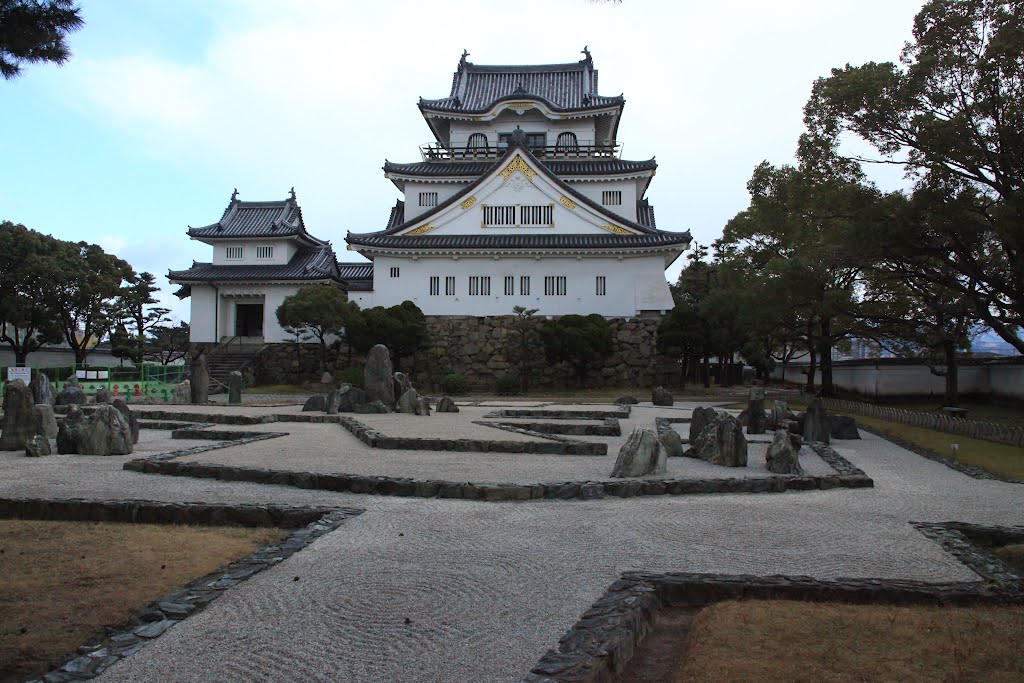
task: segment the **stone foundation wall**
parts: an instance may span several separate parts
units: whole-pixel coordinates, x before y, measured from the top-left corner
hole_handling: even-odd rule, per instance
[[[428,347],[409,358],[401,358],[401,370],[412,376],[413,383],[421,390],[435,392],[439,390],[441,380],[447,373],[462,373],[474,390],[493,391],[499,377],[517,371],[519,337],[515,327],[516,316],[460,317],[444,316],[426,317],[430,341]],[[612,356],[588,373],[585,382],[587,388],[615,387],[647,389],[660,384],[669,385],[678,382],[680,372],[677,364],[657,353],[655,341],[660,318],[625,319],[609,319],[614,347]],[[316,382],[320,376],[317,344],[270,344],[251,366],[254,381],[261,384]],[[550,366],[546,361],[541,343],[535,339],[531,343],[531,388],[577,387],[579,383],[573,370],[564,364]],[[336,375],[348,367],[346,347],[328,348],[326,369]],[[360,354],[353,354],[352,365],[361,366],[364,360]],[[535,332],[544,321],[536,318],[532,323]]]

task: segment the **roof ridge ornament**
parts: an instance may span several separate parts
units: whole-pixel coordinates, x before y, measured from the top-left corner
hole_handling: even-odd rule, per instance
[[[293,202],[297,200],[294,186],[292,186],[290,190],[290,198]]]
[[[522,146],[527,146],[527,138],[526,133],[518,124],[515,130],[510,135],[510,142],[509,146],[513,146],[517,145]]]
[[[233,202],[237,199],[238,193],[238,192],[237,188],[233,188],[233,190],[230,201]]]
[[[463,52],[460,59],[459,65],[460,69],[468,64],[467,57],[471,54],[464,48]]]

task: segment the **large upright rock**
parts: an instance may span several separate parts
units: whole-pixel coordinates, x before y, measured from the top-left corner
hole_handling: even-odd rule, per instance
[[[337,414],[340,410],[343,396],[348,393],[351,386],[348,384],[342,384],[339,388],[329,391],[325,398],[323,409],[326,414],[332,415]]]
[[[637,477],[653,474],[661,474],[666,471],[667,463],[667,452],[653,431],[640,427],[635,427],[625,443],[621,448],[610,476],[618,478]]]
[[[231,372],[229,375],[228,384],[228,400],[229,404],[240,404],[242,399],[242,386],[243,380],[242,373],[236,370]]]
[[[750,388],[748,398],[748,417],[746,434],[764,434],[767,430],[767,416],[764,409],[764,388],[755,386]]]
[[[385,405],[390,411],[395,405],[393,368],[387,347],[381,344],[377,344],[371,348],[367,356],[364,372],[364,389],[368,398],[368,402],[379,401]]]
[[[741,467],[747,465],[747,444],[740,421],[731,416],[725,416],[713,422],[701,432],[685,455],[703,460],[713,464],[731,467]]]
[[[39,423],[40,433],[49,439],[56,438],[58,430],[58,426],[52,405],[45,403],[41,404],[36,404],[35,409]]]
[[[344,384],[338,391],[339,400],[337,408],[338,412],[354,412],[357,406],[368,402],[367,394],[364,390]]]
[[[698,407],[693,410],[690,424],[689,435],[689,440],[692,445],[695,441],[702,431],[710,424],[722,418],[725,415],[710,407]]]
[[[309,397],[304,404],[302,408],[302,412],[324,411],[326,409],[327,397],[321,394],[317,394]]]
[[[205,354],[201,350],[194,358],[191,365],[191,386],[192,394],[191,398],[192,404],[199,405],[207,405],[209,396],[209,387],[210,379],[208,366]]]
[[[174,396],[173,400],[175,404],[182,405],[191,404],[191,384],[190,380],[186,379],[174,386]]]
[[[33,394],[34,403],[38,405],[43,404],[52,405],[55,403],[56,397],[53,386],[46,374],[38,371],[29,384]]]
[[[459,409],[452,398],[448,396],[442,396],[437,402],[435,410],[438,413],[458,413]]]
[[[113,407],[119,411],[129,423],[133,444],[137,444],[139,439],[140,431],[140,426],[138,418],[130,409],[124,399],[120,398],[116,398],[112,403]]]
[[[85,405],[87,402],[87,396],[80,386],[76,377],[73,373],[66,381],[56,399],[56,405]]]
[[[830,443],[831,431],[831,425],[830,420],[823,403],[820,398],[814,398],[810,404],[804,416],[803,427],[803,440],[807,443],[816,442]]]
[[[80,429],[78,441],[78,453],[84,455],[124,455],[131,454],[133,450],[133,444],[130,423],[116,408],[108,404],[100,404],[96,409],[94,413],[85,420]]]
[[[671,406],[675,403],[672,394],[662,386],[658,386],[653,389],[652,394],[652,403],[656,406]]]
[[[791,414],[789,410],[788,404],[785,400],[775,399],[769,420],[771,429],[778,430],[783,427],[784,421],[791,419]]]
[[[400,413],[417,414],[419,398],[418,394],[415,389],[410,388],[399,397],[396,407],[396,411]]]
[[[78,452],[78,447],[81,430],[84,420],[84,415],[80,408],[76,405],[72,405],[66,414],[64,419],[60,424],[56,440],[57,446],[57,452],[60,454],[73,454]]]
[[[392,375],[394,380],[393,385],[394,393],[396,400],[408,391],[414,389],[411,381],[405,373],[401,372],[396,372]]]
[[[38,415],[36,411],[32,391],[21,379],[6,383],[4,393],[4,414],[0,426],[1,431],[0,438],[0,450],[19,451],[24,449],[29,438],[41,433]]]
[[[777,430],[767,451],[766,458],[766,466],[768,470],[776,474],[797,475],[803,474],[803,470],[800,465],[797,450],[794,446],[789,434],[785,431]]]
[[[682,440],[680,434],[674,429],[670,428],[659,436],[659,440],[666,451],[668,457],[679,457],[684,454],[684,450]]]

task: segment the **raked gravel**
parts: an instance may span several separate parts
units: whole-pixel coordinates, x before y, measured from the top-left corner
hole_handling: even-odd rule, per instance
[[[804,574],[819,577],[872,577],[946,581],[972,580],[976,576],[911,527],[909,522],[958,520],[982,524],[1024,525],[1024,489],[1019,485],[972,479],[866,433],[862,441],[836,442],[836,449],[875,480],[876,488],[761,495],[696,496],[510,503],[363,496],[231,482],[145,475],[119,469],[125,458],[27,458],[13,454],[0,455],[0,495],[331,504],[361,507],[367,511],[277,566],[225,592],[220,599],[99,677],[103,682],[140,681],[517,681],[621,572],[629,570]],[[295,435],[263,443],[289,442]]]

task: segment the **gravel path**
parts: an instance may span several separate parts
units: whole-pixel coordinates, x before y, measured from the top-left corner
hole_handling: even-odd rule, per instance
[[[281,564],[226,592],[223,597],[100,677],[99,681],[517,681],[621,572],[630,570],[805,574],[820,577],[880,577],[940,581],[973,580],[974,575],[911,527],[908,521],[963,521],[986,524],[1024,525],[1024,488],[1018,485],[975,480],[865,433],[863,441],[837,442],[836,449],[875,480],[876,488],[763,495],[693,496],[493,504],[453,500],[389,498],[139,474],[118,469],[125,458],[50,457],[32,460],[13,454],[0,455],[0,496],[131,497],[165,500],[342,504],[367,511]],[[300,437],[297,429],[291,436],[262,443],[284,445]]]

